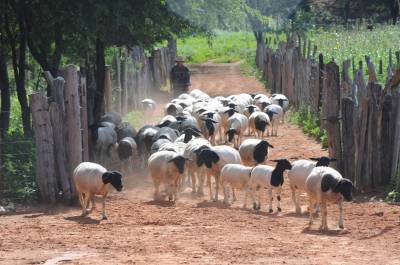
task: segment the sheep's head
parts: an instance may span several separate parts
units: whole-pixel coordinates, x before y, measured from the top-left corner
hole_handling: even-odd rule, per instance
[[[252,114],[255,110],[257,107],[253,105],[248,106],[245,108],[247,108],[249,113]]]
[[[267,142],[268,141],[263,140],[261,142],[256,145],[253,152],[253,156],[254,160],[258,163],[261,163],[265,161],[265,158],[268,154],[268,147],[269,147],[273,148],[274,147]]]
[[[207,168],[211,168],[213,163],[218,163],[218,162],[220,159],[217,153],[211,150],[207,149],[203,150],[199,153],[200,160],[203,161]]]
[[[208,133],[210,136],[214,134],[215,128],[214,124],[215,124],[219,123],[211,118],[205,118],[207,119],[202,119],[205,123],[206,127],[208,131]]]
[[[277,163],[276,165],[276,169],[282,170],[282,171],[286,170],[290,170],[292,169],[292,165],[291,164],[288,160],[289,159],[280,159],[276,160],[270,160]]]
[[[348,179],[342,178],[344,179],[341,179],[336,187],[335,186],[334,192],[340,192],[346,201],[352,201],[352,192],[354,188],[354,186],[352,182]]]
[[[267,114],[271,121],[272,121],[273,117],[274,114],[278,114],[277,113],[271,110],[268,110],[268,109],[264,112]]]
[[[234,110],[236,109],[231,108],[227,110],[223,113],[227,113],[230,118],[234,113],[238,113],[238,111]]]
[[[184,173],[184,169],[185,163],[187,159],[186,160],[183,156],[179,156],[179,155],[175,157],[168,161],[168,163],[174,163],[180,174],[183,174]]]
[[[226,135],[228,135],[228,141],[230,144],[233,140],[235,134],[239,134],[238,133],[235,129],[231,128],[227,130]]]
[[[116,190],[120,192],[121,191],[123,187],[122,182],[122,176],[120,172],[116,171],[106,171],[102,176],[102,180],[104,184],[111,184]]]
[[[335,158],[331,158],[324,156],[320,157],[314,158],[310,158],[310,160],[317,161],[316,166],[317,167],[321,166],[325,166],[325,167],[329,166],[330,162],[336,161],[336,159]]]
[[[196,129],[190,128],[188,128],[184,130],[184,143],[188,143],[192,138],[193,136],[198,137],[202,136],[201,135],[200,132],[195,130]]]

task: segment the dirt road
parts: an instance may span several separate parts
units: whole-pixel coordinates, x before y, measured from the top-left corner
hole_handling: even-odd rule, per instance
[[[265,202],[260,213],[241,208],[242,194],[237,202],[229,208],[218,202],[208,202],[208,195],[202,198],[192,197],[188,189],[181,195],[181,199],[175,206],[168,203],[159,203],[152,201],[152,185],[144,172],[136,172],[133,176],[129,176],[126,182],[126,189],[121,193],[112,192],[107,204],[109,221],[100,221],[100,212],[96,211],[88,218],[79,217],[80,211],[78,207],[69,207],[49,208],[44,205],[36,208],[22,209],[14,215],[0,216],[0,264],[177,264],[360,264],[400,264],[400,207],[370,200],[372,195],[357,197],[353,203],[345,203],[345,230],[336,229],[338,213],[336,207],[328,207],[328,220],[331,230],[327,232],[319,232],[319,218],[312,227],[308,228],[307,214],[298,215],[294,214],[290,199],[290,195],[286,182],[283,194],[282,213],[267,214]],[[264,91],[263,86],[253,78],[240,76],[239,64],[215,65],[211,64],[193,67],[193,88],[200,88],[212,95],[226,95],[242,92]],[[276,147],[270,153],[270,159],[285,157],[294,158],[304,158],[326,154],[317,142],[303,135],[297,127],[285,124],[280,131],[280,136],[267,139]],[[167,97],[163,95],[158,97],[159,101]]]

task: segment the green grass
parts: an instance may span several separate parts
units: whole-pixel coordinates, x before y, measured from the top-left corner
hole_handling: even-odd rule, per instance
[[[209,60],[213,60],[217,63],[228,63],[238,61],[249,56],[251,54],[255,57],[256,42],[253,34],[249,32],[216,32],[215,36],[209,39],[204,36],[194,36],[178,40],[177,44],[178,48],[178,54],[185,57],[189,64],[203,63]]]
[[[312,112],[310,108],[301,108],[300,110],[294,111],[293,110],[289,112],[289,122],[293,123],[299,126],[301,126],[304,133],[313,137],[320,141],[324,149],[328,147],[328,141],[327,132],[320,127],[320,124],[319,117],[315,117]]]
[[[130,124],[134,126],[134,128],[141,128],[143,124],[145,117],[144,118],[144,113],[140,111],[133,111],[131,112],[130,112],[123,117],[123,121],[125,122],[129,122]]]
[[[380,82],[384,83],[386,79],[387,68],[389,64],[389,51],[392,50],[393,64],[397,64],[395,53],[396,51],[400,51],[400,27],[389,25],[376,25],[373,31],[366,30],[363,26],[361,30],[346,30],[340,27],[331,28],[325,31],[321,29],[308,32],[309,39],[318,47],[318,53],[322,53],[324,56],[325,62],[329,62],[334,58],[335,62],[341,67],[343,61],[348,59],[352,60],[354,58],[355,64],[355,68],[358,69],[358,62],[363,60],[363,68],[367,74],[367,67],[365,61],[365,56],[369,56],[371,60],[375,65],[378,74],[379,64],[379,60],[383,60],[383,74],[377,76]],[[353,75],[352,66],[350,70],[352,77]]]

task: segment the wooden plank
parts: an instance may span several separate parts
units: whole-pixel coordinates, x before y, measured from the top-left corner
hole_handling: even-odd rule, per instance
[[[110,65],[106,65],[105,68],[105,83],[104,100],[105,112],[109,112],[112,111],[112,82],[111,75],[112,69]]]
[[[81,69],[79,73],[80,79],[80,93],[81,115],[82,137],[82,145],[83,153],[82,151],[83,161],[89,161],[89,135],[88,124],[89,126],[88,117],[87,96],[87,80],[85,75],[85,71]]]
[[[343,177],[348,178],[354,182],[355,180],[355,140],[354,131],[355,127],[354,126],[355,122],[356,107],[351,97],[342,98],[342,128],[343,150]]]
[[[51,203],[56,203],[57,193],[58,193],[57,182],[55,175],[54,152],[53,132],[50,119],[50,115],[48,111],[49,107],[47,101],[46,92],[39,92],[30,95],[30,105],[32,116],[32,123],[35,134],[36,152],[36,180],[39,190],[41,199],[46,202]]]
[[[113,74],[114,86],[113,91],[115,100],[114,101],[115,110],[119,113],[122,113],[122,108],[121,104],[122,98],[121,77],[121,62],[119,54],[115,54],[113,62],[114,62],[114,66],[113,69],[115,69],[114,76]]]
[[[60,71],[66,82],[65,85],[65,98],[66,112],[67,138],[67,146],[66,146],[68,162],[68,171],[71,176],[73,171],[78,164],[82,162],[82,147],[81,124],[81,119],[79,89],[79,84],[77,67],[73,65],[68,65]],[[73,197],[75,197],[77,192],[73,188]]]
[[[341,135],[339,119],[340,107],[340,85],[339,68],[334,62],[330,62],[325,66],[325,70],[323,92],[323,112],[322,116],[326,123],[325,127],[327,131],[328,137],[328,149],[330,157],[335,157],[337,161],[334,166],[340,171],[342,170],[342,160],[341,139]]]
[[[122,91],[121,96],[122,97],[121,106],[122,115],[124,115],[128,113],[128,63],[127,59],[126,59],[122,61],[121,70],[121,87]]]

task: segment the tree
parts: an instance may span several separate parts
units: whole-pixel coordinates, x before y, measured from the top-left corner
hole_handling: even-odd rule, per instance
[[[7,42],[10,48],[12,57],[12,63],[17,94],[21,109],[21,116],[23,125],[24,135],[30,135],[31,133],[30,113],[25,85],[26,55],[26,29],[23,16],[23,11],[25,3],[25,0],[7,0],[6,11],[4,14],[4,23]]]
[[[5,37],[3,16],[0,16],[0,93],[1,97],[0,120],[0,138],[4,137],[7,132],[9,128],[10,114],[10,106],[11,108],[10,99],[10,89],[8,75],[6,51],[7,50]]]

